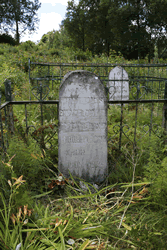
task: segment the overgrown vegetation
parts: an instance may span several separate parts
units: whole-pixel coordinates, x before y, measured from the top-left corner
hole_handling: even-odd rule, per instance
[[[109,175],[105,183],[99,184],[99,188],[87,183],[80,184],[80,180],[74,181],[72,177],[68,180],[64,179],[60,174],[57,167],[58,160],[57,113],[53,105],[43,106],[44,116],[44,125],[41,127],[40,114],[40,106],[35,105],[27,106],[28,125],[34,125],[37,131],[33,133],[35,128],[31,127],[31,136],[26,136],[25,129],[25,112],[22,105],[14,106],[15,124],[16,130],[14,135],[9,139],[7,153],[1,155],[0,168],[0,249],[15,249],[20,246],[20,249],[74,249],[78,250],[91,249],[166,249],[167,237],[167,213],[166,198],[167,190],[166,186],[167,178],[166,134],[162,128],[162,105],[154,104],[138,104],[136,139],[136,144],[134,148],[135,115],[136,105],[124,106],[123,123],[122,145],[119,149],[119,133],[121,106],[110,105],[108,112],[108,153]],[[109,58],[104,55],[92,57],[90,52],[73,51],[66,48],[54,52],[52,47],[49,50],[47,41],[43,38],[38,45],[29,41],[14,47],[4,44],[0,44],[0,78],[3,103],[5,99],[4,84],[5,79],[11,79],[15,100],[29,100],[28,57],[31,61],[48,62],[81,62],[85,61],[93,63],[137,63],[137,61],[130,62],[119,56],[113,50]],[[45,140],[54,131],[55,135],[50,144],[48,143],[45,149],[41,149],[39,136],[43,133]],[[57,100],[58,96],[53,89],[49,94],[48,98]],[[143,67],[139,72],[142,76],[147,73]],[[147,58],[139,61],[143,63],[148,63]],[[166,72],[162,70],[161,74],[165,77]],[[150,135],[150,123],[153,127]],[[4,130],[5,139],[8,131]],[[56,88],[58,92],[58,84]]]

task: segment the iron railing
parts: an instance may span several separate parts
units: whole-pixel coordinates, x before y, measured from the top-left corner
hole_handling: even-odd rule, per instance
[[[37,86],[41,83],[46,86],[45,89],[49,88],[50,89],[55,92],[54,99],[58,99],[59,86],[65,74],[70,71],[77,70],[87,70],[98,75],[103,82],[106,87],[108,86],[108,82],[112,81],[109,77],[109,73],[114,67],[119,66],[126,70],[128,74],[129,81],[130,95],[130,100],[138,99],[139,97],[133,95],[138,91],[140,94],[140,99],[163,99],[164,93],[165,80],[167,79],[167,64],[107,64],[77,63],[45,63],[31,62],[29,58],[29,79],[30,87]],[[32,92],[30,90],[30,95],[29,97],[31,101],[32,96]],[[114,79],[112,80],[115,82],[118,80]]]

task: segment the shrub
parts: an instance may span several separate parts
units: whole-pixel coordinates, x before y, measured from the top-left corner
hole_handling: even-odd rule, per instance
[[[14,46],[15,44],[16,46],[16,42],[15,39],[13,39],[11,35],[5,34],[1,34],[0,37],[0,43],[7,43]]]
[[[151,196],[152,194],[152,199],[158,204],[166,204],[167,188],[167,160],[166,153],[167,149],[164,145],[164,140],[160,139],[162,140],[151,141],[149,151],[149,156],[147,162],[144,167],[144,180],[150,181],[152,184],[150,188]]]
[[[33,42],[29,40],[28,41],[21,43],[19,47],[22,47],[20,48],[24,51],[32,51],[36,50],[36,44]]]
[[[83,61],[85,62],[91,59],[92,57],[92,53],[87,50],[86,52],[83,51],[78,49],[74,54],[74,58],[72,59],[76,60]]]
[[[22,175],[26,178],[27,182],[28,185],[31,190],[35,190],[40,192],[43,188],[43,185],[46,173],[46,169],[44,165],[44,161],[43,156],[41,152],[41,150],[38,145],[37,146],[31,137],[27,146],[22,139],[17,136],[13,136],[10,140],[9,144],[8,153],[9,157],[15,155],[14,159],[13,160],[13,168],[14,172],[18,175]]]
[[[51,55],[54,56],[59,56],[60,55],[59,50],[53,48],[49,50]]]

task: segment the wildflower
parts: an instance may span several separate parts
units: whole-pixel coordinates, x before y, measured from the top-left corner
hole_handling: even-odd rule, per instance
[[[24,205],[24,216],[27,215],[27,209],[28,205]]]
[[[21,217],[22,211],[22,207],[20,205],[19,210],[19,212],[17,214],[17,219],[19,220]]]
[[[23,223],[24,225],[28,223],[28,219],[27,219],[26,220],[25,219]]]
[[[11,217],[10,217],[14,225],[15,225],[16,219],[15,215],[13,213]]]
[[[12,186],[11,182],[12,181],[8,180],[8,183],[10,187]]]

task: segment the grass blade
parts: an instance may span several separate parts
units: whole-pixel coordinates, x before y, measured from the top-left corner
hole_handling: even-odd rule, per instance
[[[65,250],[65,244],[64,237],[60,228],[59,226],[58,229],[61,241],[61,247],[62,245],[61,250]]]
[[[77,250],[83,250],[89,245],[91,241],[88,239],[80,246],[81,247]]]

